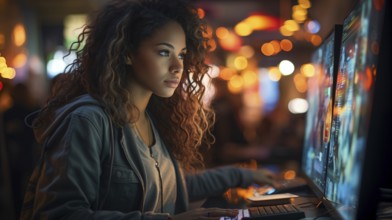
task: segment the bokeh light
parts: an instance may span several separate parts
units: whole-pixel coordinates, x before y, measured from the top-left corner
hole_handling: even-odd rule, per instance
[[[309,63],[305,63],[307,64],[303,64],[300,69],[301,74],[306,77],[311,77],[315,75],[315,72],[316,70],[313,64]]]
[[[25,29],[23,25],[23,24],[18,23],[20,24],[16,24],[13,30],[13,39],[15,46],[21,47],[26,41],[26,34]]]
[[[240,36],[249,36],[253,31],[252,27],[247,23],[243,22],[241,22],[237,24],[234,28],[235,32]]]
[[[291,61],[287,60],[282,60],[279,64],[279,70],[282,74],[283,75],[290,75],[294,72],[295,68],[294,64]]]
[[[280,80],[282,76],[281,72],[280,72],[278,67],[272,67],[268,68],[268,75],[270,79],[270,80],[274,81],[278,81]]]
[[[235,94],[241,92],[243,88],[244,84],[244,81],[242,77],[238,75],[234,75],[229,81],[228,84],[228,88],[230,92]]]
[[[307,112],[309,106],[308,102],[304,99],[300,98],[295,98],[291,100],[290,100],[288,104],[288,109],[291,113],[295,114],[299,114]]]
[[[284,39],[280,41],[280,46],[282,50],[288,52],[292,50],[293,48],[293,44],[290,40],[286,39]]]
[[[242,70],[247,68],[248,64],[247,58],[243,56],[237,56],[234,60],[234,67],[238,70]]]
[[[274,46],[270,43],[265,43],[261,46],[261,50],[262,54],[264,54],[266,56],[272,56],[274,53]]]

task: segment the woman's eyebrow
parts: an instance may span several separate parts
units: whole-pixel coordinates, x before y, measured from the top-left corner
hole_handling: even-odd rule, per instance
[[[161,42],[163,43],[157,43],[156,46],[164,45],[165,46],[172,48],[174,51],[175,47],[171,44],[166,42]],[[185,49],[185,51],[188,49],[184,48],[181,50],[184,51]]]

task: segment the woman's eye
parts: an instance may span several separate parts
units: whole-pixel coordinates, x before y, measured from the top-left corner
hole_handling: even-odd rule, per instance
[[[159,53],[159,55],[164,56],[169,56],[170,52],[166,50],[160,50]]]
[[[179,55],[179,59],[182,59],[182,61],[185,57],[186,55],[187,54],[183,53]]]

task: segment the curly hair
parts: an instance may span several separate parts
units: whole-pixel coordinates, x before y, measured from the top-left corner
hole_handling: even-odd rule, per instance
[[[154,119],[159,132],[176,159],[180,161],[185,169],[191,170],[203,164],[203,159],[198,149],[202,143],[210,145],[214,139],[210,131],[214,118],[214,112],[203,105],[202,98],[206,88],[202,83],[203,77],[208,77],[207,72],[209,67],[205,62],[205,56],[209,49],[206,36],[206,23],[199,18],[196,10],[182,1],[144,0],[137,1],[127,0],[119,0],[107,4],[84,28],[77,41],[71,47],[69,52],[76,51],[77,57],[73,63],[67,67],[65,73],[60,75],[53,86],[47,104],[35,123],[40,125],[50,123],[55,110],[68,103],[77,96],[87,93],[101,102],[115,124],[121,127],[135,120],[136,116],[130,112],[138,112],[132,100],[132,95],[128,88],[132,79],[129,75],[133,68],[126,64],[126,56],[137,51],[142,41],[154,35],[155,31],[172,20],[179,23],[185,32],[187,53],[184,59],[184,70],[179,87],[170,98],[164,98],[153,95],[148,105],[147,109]]]

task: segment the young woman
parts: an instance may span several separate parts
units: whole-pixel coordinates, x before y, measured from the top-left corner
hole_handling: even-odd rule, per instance
[[[221,194],[231,187],[248,187],[252,182],[271,183],[269,175],[263,170],[250,170],[231,167],[224,167],[202,172],[191,172],[192,168],[202,163],[201,154],[197,151],[201,143],[210,143],[212,138],[209,132],[214,117],[212,112],[204,107],[201,100],[205,89],[201,81],[209,68],[204,62],[207,40],[202,36],[206,26],[198,17],[196,11],[180,1],[143,0],[138,2],[129,0],[119,0],[106,5],[85,28],[78,41],[71,49],[77,52],[77,59],[55,82],[50,99],[33,122],[37,139],[44,147],[41,163],[33,174],[25,198],[21,219],[211,219],[221,216],[236,216],[236,211],[214,208],[204,208],[188,210],[188,201]]]

